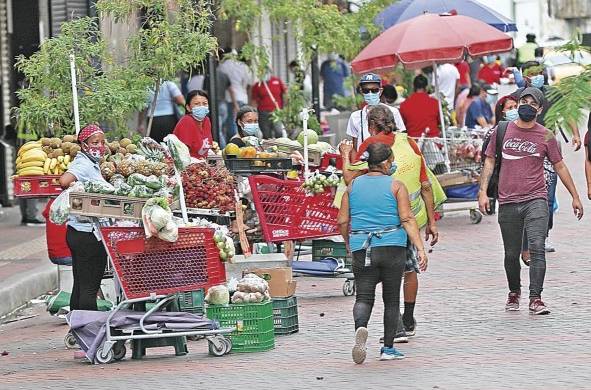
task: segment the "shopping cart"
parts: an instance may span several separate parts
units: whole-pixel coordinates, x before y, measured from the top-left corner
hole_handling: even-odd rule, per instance
[[[483,216],[475,203],[478,199],[478,182],[481,168],[482,154],[482,132],[462,130],[458,129],[450,134],[450,139],[420,137],[416,141],[423,154],[426,164],[439,178],[448,198],[446,204],[458,204],[458,206],[446,207],[444,212],[469,211],[471,223],[477,224],[481,222]]]
[[[280,179],[264,175],[249,176],[249,181],[256,210],[258,214],[264,239],[268,242],[279,242],[291,240],[300,240],[338,235],[337,222],[338,209],[333,206],[334,192],[328,191],[319,194],[311,195],[306,193],[301,181],[297,180]]]
[[[177,330],[149,328],[145,325],[154,314],[174,301],[178,293],[210,287],[225,282],[225,268],[219,257],[219,252],[213,240],[213,230],[195,227],[179,228],[179,236],[177,242],[171,243],[154,238],[146,239],[143,228],[125,227],[100,227],[101,234],[123,294],[121,301],[110,313],[106,321],[106,334],[103,343],[97,348],[95,358],[98,363],[106,363],[123,358],[125,354],[125,341],[133,340],[187,336],[203,336],[208,340],[210,353],[220,357],[232,349],[231,341],[223,336],[235,330],[234,328]],[[137,326],[116,329],[111,324],[117,314],[136,304],[154,301],[154,306],[142,315]]]

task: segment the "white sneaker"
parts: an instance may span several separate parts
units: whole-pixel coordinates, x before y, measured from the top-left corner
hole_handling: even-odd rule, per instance
[[[355,337],[355,344],[352,350],[352,359],[356,364],[360,364],[364,362],[367,354],[366,349],[366,344],[368,336],[368,331],[366,327],[361,327],[356,330]]]
[[[549,253],[555,252],[556,250],[555,248],[550,241],[549,238],[546,238],[545,243],[545,251]]]

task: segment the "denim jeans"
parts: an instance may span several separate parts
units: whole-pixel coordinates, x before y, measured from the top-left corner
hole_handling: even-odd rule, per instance
[[[405,247],[386,246],[384,247],[372,247],[371,252],[371,266],[365,266],[365,250],[360,250],[353,252],[353,270],[356,286],[356,300],[353,310],[353,315],[356,329],[360,327],[367,327],[375,300],[375,292],[377,284],[382,283],[382,295],[384,306],[384,346],[392,347],[397,328],[400,321],[399,302],[401,282],[404,271],[407,256]]]
[[[548,218],[549,210],[547,201],[543,199],[537,199],[526,202],[500,205],[498,219],[501,230],[505,253],[504,264],[510,292],[521,292],[520,265],[520,254],[522,246],[522,234],[524,230],[527,234],[531,259],[529,268],[530,278],[529,294],[530,298],[536,298],[541,296],[546,268],[545,250],[544,244],[548,227]]]
[[[556,199],[556,195],[557,183],[558,177],[556,173],[553,173],[549,175],[550,177],[548,183],[548,205],[549,211],[548,226],[548,230],[545,237],[549,237],[549,232],[553,227],[554,204]],[[528,244],[527,232],[524,229],[523,236],[522,251],[526,251],[529,249]]]

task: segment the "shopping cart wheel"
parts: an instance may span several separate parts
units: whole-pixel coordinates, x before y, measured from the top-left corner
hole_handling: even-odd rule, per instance
[[[116,343],[113,347],[113,359],[117,361],[121,360],[126,357],[127,350],[125,344],[126,343],[121,341]]]
[[[483,216],[481,212],[480,211],[476,209],[472,209],[471,211],[470,209],[470,219],[473,224],[479,224],[481,221]]]
[[[64,343],[67,349],[74,349],[78,348],[78,344],[76,339],[69,331],[64,338]]]
[[[111,362],[114,358],[114,354],[112,349],[109,349],[106,353],[104,350],[104,346],[101,346],[97,349],[95,357],[98,362],[102,364],[106,364]]]
[[[223,341],[226,345],[226,350],[225,354],[229,354],[232,349],[233,345],[231,339],[227,338],[228,337],[223,337]]]
[[[355,281],[349,279],[345,281],[343,285],[343,294],[346,296],[350,296],[354,295],[356,290]]]
[[[208,340],[209,350],[210,355],[217,356],[215,357],[220,357],[226,354],[227,353],[228,345],[224,340],[224,338],[218,337],[216,337],[216,338]]]

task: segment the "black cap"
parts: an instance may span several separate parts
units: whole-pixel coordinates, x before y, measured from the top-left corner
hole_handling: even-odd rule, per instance
[[[545,97],[543,92],[539,89],[534,87],[526,87],[522,92],[519,97],[519,99],[520,99],[526,96],[532,96],[536,103],[540,106],[544,105],[545,101]]]

